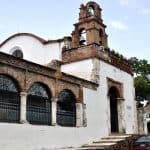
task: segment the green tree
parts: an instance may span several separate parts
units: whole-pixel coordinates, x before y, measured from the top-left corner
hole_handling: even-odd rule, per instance
[[[135,87],[136,99],[139,100],[149,100],[150,102],[150,65],[147,60],[144,59],[140,60],[135,57],[131,57],[133,58],[130,58],[130,62],[131,62],[134,73],[134,81]]]

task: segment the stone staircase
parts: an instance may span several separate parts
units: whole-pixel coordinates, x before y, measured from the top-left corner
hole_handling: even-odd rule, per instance
[[[80,147],[77,148],[73,147],[64,148],[58,149],[54,149],[57,150],[132,150],[132,143],[136,140],[139,135],[131,135],[121,134],[123,135],[117,134],[113,134],[107,137],[99,139],[101,140],[90,142],[92,143],[85,144]]]
[[[83,145],[79,148],[75,149],[78,150],[132,150],[132,145],[133,141],[137,138],[137,135],[113,135],[103,138],[100,139],[100,140],[92,142],[92,143],[87,144]]]

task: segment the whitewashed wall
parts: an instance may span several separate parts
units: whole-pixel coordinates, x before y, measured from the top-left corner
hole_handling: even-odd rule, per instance
[[[21,36],[17,36],[11,39],[4,44],[0,49],[0,51],[10,54],[12,49],[13,48],[17,46],[18,47],[20,47],[23,52],[24,58],[26,60],[32,61],[32,62],[44,65],[48,63],[53,59],[57,59],[60,60],[61,58],[61,48],[63,44],[61,41],[61,43],[55,42],[57,43],[52,43],[44,45],[38,40],[31,36],[23,35]]]
[[[133,77],[129,74],[125,72],[120,70],[115,67],[105,63],[106,62],[101,61],[100,64],[100,91],[101,99],[102,99],[101,103],[105,103],[103,102],[108,100],[108,99],[106,100],[107,93],[108,89],[107,86],[107,82],[106,78],[108,77],[114,80],[122,83],[123,85],[123,96],[125,100],[123,102],[123,124],[125,128],[126,133],[129,134],[133,133],[137,133],[137,119],[136,107],[134,99],[134,88]],[[109,112],[110,108],[108,104],[107,107],[107,112]]]
[[[108,90],[106,77],[108,77],[120,82],[123,83],[124,102],[123,109],[124,114],[122,120],[127,134],[128,133],[136,133],[136,112],[134,98],[134,94],[133,81],[132,76],[102,61],[98,62],[94,60],[90,59],[81,62],[73,63],[66,65],[62,66],[62,71],[69,73],[74,74],[85,79],[91,80],[93,70],[95,74],[100,75],[99,82],[99,86],[96,92],[89,89],[84,89],[84,102],[86,105],[87,127],[72,128],[68,127],[52,126],[38,126],[32,125],[4,123],[0,123],[0,149],[7,150],[14,150],[28,150],[36,150],[44,148],[49,148],[71,146],[76,146],[95,140],[99,139],[110,134],[110,110],[109,101],[107,95]],[[32,61],[39,64],[45,64],[49,63],[53,59],[61,59],[60,53],[61,49],[63,43],[56,43],[44,45],[40,43],[37,39],[28,36],[20,36],[12,39],[2,46],[0,50],[4,52],[9,53],[12,48],[18,45],[22,50],[24,54],[24,59]]]
[[[81,62],[82,61],[76,62],[69,64],[62,65],[61,70],[62,71],[70,74],[73,75],[89,80],[91,79],[92,69],[93,68],[92,59],[86,59],[88,60],[84,60]]]
[[[111,78],[124,84],[124,99],[125,97],[124,104],[124,116],[123,120],[127,134],[136,133],[136,125],[135,102],[133,101],[134,97],[134,92],[132,76],[116,68],[101,61],[100,64],[100,84],[99,88],[95,91],[88,89],[84,88],[84,102],[86,106],[87,127],[72,127],[50,126],[43,126],[33,125],[4,123],[0,123],[0,149],[3,148],[3,150],[10,150],[10,146],[12,150],[20,150],[20,149],[24,150],[28,149],[29,150],[39,150],[43,148],[48,149],[52,148],[53,149],[57,147],[79,146],[88,142],[100,139],[102,137],[108,136],[110,133],[110,119],[109,114],[110,112],[109,101],[107,97],[107,90],[108,92],[106,76],[107,77]]]
[[[93,99],[93,103],[98,101],[99,105],[98,106],[96,105],[95,109],[90,111],[96,111],[99,113],[95,113],[96,115],[100,115],[99,121],[102,123],[100,125],[104,127],[103,130],[106,129],[105,134],[110,132],[110,107],[109,100],[107,96],[108,92],[107,82],[107,78],[110,78],[123,84],[123,96],[125,100],[121,102],[122,104],[122,124],[121,122],[122,129],[124,129],[127,134],[133,133],[137,133],[137,121],[136,104],[134,100],[135,91],[134,88],[133,77],[129,74],[113,66],[102,61],[100,61],[100,64],[96,66],[99,67],[99,74],[99,88]],[[76,63],[73,63],[62,66],[62,71],[76,75],[85,79],[90,80],[91,76],[91,75],[95,69],[95,64],[97,64],[98,63],[92,63],[97,61],[92,61],[92,59],[88,59],[88,60],[81,61]],[[85,96],[89,95],[86,92]],[[94,114],[92,112],[91,112],[90,115]],[[87,108],[89,108],[88,105]]]
[[[105,125],[106,119],[106,115],[105,113],[99,114],[102,112],[104,112],[104,108],[96,97],[97,97],[101,96],[95,91],[87,89],[84,89],[84,101],[86,104],[87,108],[86,112],[87,120],[87,127],[72,127],[50,126],[46,126],[38,125],[24,124],[4,123],[0,123],[0,149],[7,150],[19,150],[43,150],[44,148],[47,150],[57,148],[72,146],[77,147],[77,146],[81,146],[81,144],[85,144],[94,140],[97,140],[106,135],[108,135],[107,131],[107,127]],[[101,111],[98,110],[101,108]],[[103,121],[104,123],[101,122]]]

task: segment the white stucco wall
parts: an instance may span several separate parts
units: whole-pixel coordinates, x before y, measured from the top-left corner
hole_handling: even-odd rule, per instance
[[[54,148],[73,146],[75,147],[80,146],[89,142],[92,142],[93,140],[97,140],[106,135],[108,135],[107,130],[107,128],[103,122],[103,121],[106,122],[106,118],[105,113],[100,114],[100,113],[105,111],[105,108],[101,105],[100,100],[95,98],[100,96],[99,95],[96,90],[95,91],[87,89],[84,88],[84,101],[86,104],[87,127],[71,127],[51,126],[46,126],[38,125],[24,124],[2,123],[0,123],[0,149],[7,150],[19,150],[43,150],[44,148],[49,150],[51,148],[54,150]],[[101,108],[100,112],[99,108]]]
[[[0,149],[7,150],[21,150],[36,150],[44,148],[49,148],[71,146],[76,146],[95,140],[99,139],[110,134],[110,110],[109,101],[107,96],[108,92],[107,81],[107,77],[108,77],[123,84],[124,101],[123,102],[123,118],[122,120],[126,133],[130,134],[136,132],[136,111],[135,107],[134,94],[133,81],[132,76],[125,72],[121,70],[102,61],[98,62],[95,60],[90,59],[79,62],[73,63],[67,65],[63,65],[61,69],[65,72],[76,75],[85,79],[89,80],[92,78],[92,74],[99,75],[99,86],[97,91],[92,90],[84,88],[84,102],[86,105],[87,127],[81,127],[77,128],[54,126],[39,126],[33,125],[4,123],[0,123]],[[61,56],[61,48],[64,43],[53,43],[44,45],[36,39],[32,37],[24,36],[20,36],[12,39],[2,46],[0,50],[4,52],[9,53],[12,48],[16,46],[20,47],[22,50],[24,55],[24,59],[40,64],[45,64],[49,63],[52,59],[56,59],[60,60]]]
[[[132,76],[112,66],[107,64],[100,60],[100,85],[96,91],[84,88],[83,90],[84,94],[84,102],[86,106],[87,127],[72,127],[50,126],[42,126],[26,124],[22,124],[0,123],[0,149],[7,150],[14,150],[20,150],[20,149],[24,150],[28,149],[29,150],[40,150],[43,148],[48,149],[52,148],[52,149],[61,147],[76,146],[97,140],[110,134],[110,110],[109,101],[107,95],[108,90],[106,76],[122,83],[123,83],[124,97],[125,98],[123,108],[124,113],[123,117],[123,121],[125,129],[127,134],[136,133],[136,129],[135,106],[133,99],[134,99],[134,92]]]
[[[74,62],[70,64],[66,64],[62,65],[61,70],[63,72],[69,73],[69,74],[73,75],[89,80],[91,79],[92,67],[93,69],[92,59],[87,59],[82,61],[76,62]]]
[[[125,130],[127,134],[133,133],[137,133],[137,119],[136,104],[134,100],[135,91],[134,88],[133,77],[129,74],[113,66],[102,61],[100,61],[99,65],[94,59],[94,61],[91,59],[87,59],[89,60],[80,61],[76,63],[73,63],[62,66],[62,71],[73,74],[88,80],[91,80],[91,73],[92,75],[94,69],[98,71],[99,77],[99,87],[96,93],[94,99],[93,97],[94,102],[98,101],[99,105],[96,105],[93,111],[97,111],[100,116],[102,117],[98,118],[101,120],[101,125],[106,129],[105,134],[109,132],[110,134],[110,105],[109,100],[107,96],[108,92],[107,82],[107,78],[110,78],[123,84],[123,96],[125,100],[123,101],[124,100],[121,101],[122,115],[121,125],[122,130]],[[96,67],[100,67],[97,70],[94,66],[97,65]],[[89,95],[90,94],[86,93],[85,96]],[[90,113],[91,115],[94,113]],[[100,119],[105,119],[103,120]]]
[[[44,65],[48,63],[53,59],[57,59],[60,60],[61,58],[61,50],[63,43],[58,43],[58,42],[46,44],[42,44],[40,41],[33,37],[31,36],[23,35],[21,36],[17,36],[13,38],[12,38],[3,45],[0,49],[0,51],[10,54],[11,53],[11,49],[15,47],[20,47],[23,53],[25,61],[26,60],[28,60],[33,62],[36,63]]]
[[[105,104],[108,89],[107,84],[107,77],[108,77],[123,84],[123,96],[125,100],[123,102],[123,122],[125,129],[125,130],[127,134],[136,133],[137,129],[136,123],[137,125],[136,110],[135,106],[136,107],[134,99],[134,88],[133,77],[129,74],[115,67],[105,63],[106,62],[101,61],[100,64],[100,91],[101,99],[103,100],[101,103]],[[107,110],[109,113],[110,108],[108,104],[107,106]]]

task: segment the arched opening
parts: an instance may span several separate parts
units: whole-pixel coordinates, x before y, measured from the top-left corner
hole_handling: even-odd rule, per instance
[[[1,73],[0,78],[0,121],[5,122],[15,122],[19,123],[20,115],[20,100],[19,89],[17,83],[10,77],[6,75],[2,75]]]
[[[34,124],[50,125],[51,123],[51,95],[48,89],[44,84],[40,83],[34,83],[30,88],[28,92],[27,101],[27,119],[29,123]]]
[[[87,34],[85,29],[81,29],[80,32],[80,39],[79,44],[80,46],[88,44],[87,43],[86,34]]]
[[[17,49],[19,50],[15,50],[12,54],[14,56],[18,58],[23,58],[23,54],[21,50]]]
[[[94,16],[94,7],[93,6],[89,6],[88,8],[88,12],[89,16]]]
[[[66,90],[61,91],[58,96],[57,109],[57,123],[62,126],[76,126],[76,99],[74,94],[69,90],[64,89]]]
[[[13,47],[10,51],[11,54],[16,57],[19,58],[23,59],[23,53],[20,47],[16,46],[17,47]]]
[[[118,103],[117,98],[118,92],[116,88],[115,87],[111,87],[109,90],[109,94],[110,104],[110,118],[111,132],[119,132],[118,119]]]

